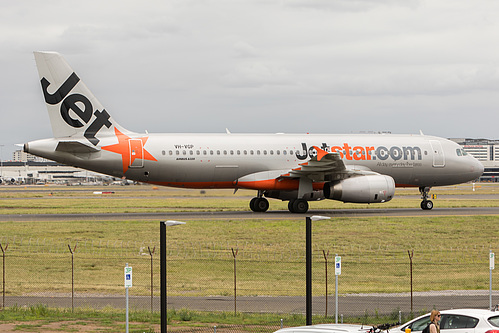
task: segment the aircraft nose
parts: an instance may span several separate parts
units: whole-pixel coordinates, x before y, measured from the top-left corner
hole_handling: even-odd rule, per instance
[[[474,179],[478,178],[479,177],[483,174],[484,170],[484,166],[481,162],[474,158],[470,166],[470,169],[471,173],[474,177]]]

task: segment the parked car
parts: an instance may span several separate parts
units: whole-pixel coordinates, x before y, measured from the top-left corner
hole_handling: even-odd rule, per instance
[[[372,326],[362,325],[338,324],[319,324],[315,325],[283,328],[279,330],[273,333],[365,333],[369,332]]]
[[[444,310],[440,311],[441,315],[440,327],[441,333],[499,333],[499,311],[493,311],[481,309],[454,309],[450,310]],[[389,329],[390,333],[404,333],[406,328],[410,328],[411,332],[420,332],[427,326],[430,321],[430,315],[429,313],[412,320],[400,326]]]

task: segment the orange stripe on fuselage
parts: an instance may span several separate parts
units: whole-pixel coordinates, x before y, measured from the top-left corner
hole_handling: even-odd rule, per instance
[[[163,186],[172,187],[183,188],[202,189],[206,189],[215,188],[219,189],[228,188],[234,188],[236,187],[233,182],[227,181],[229,182],[159,182],[143,181],[146,183]]]
[[[270,180],[265,180],[242,182],[237,183],[237,187],[248,189],[261,190],[276,190],[289,191],[298,190],[299,186],[299,179],[268,179]],[[313,183],[313,190],[322,190],[324,182],[318,183]]]
[[[207,189],[214,188],[212,189],[234,188],[238,187],[239,188],[259,190],[280,190],[287,191],[298,190],[299,184],[299,179],[283,179],[279,180],[271,179],[267,180],[244,182],[240,182],[236,184],[235,182],[152,182],[144,181],[146,183],[163,186],[182,188],[201,189]],[[313,183],[313,190],[322,190],[325,183],[322,182],[318,183]]]

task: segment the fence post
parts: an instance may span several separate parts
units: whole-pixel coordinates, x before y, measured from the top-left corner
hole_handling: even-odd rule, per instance
[[[151,272],[151,313],[153,313],[153,255],[155,251],[155,246],[151,252],[151,250],[149,246],[148,245],[148,249],[150,257],[150,261],[151,265],[150,264]]]
[[[414,251],[413,250],[411,251],[407,250],[410,261],[410,278],[411,296],[411,315],[413,312],[413,259]]]
[[[68,243],[68,247],[71,254],[72,274],[72,291],[71,295],[72,301],[72,312],[74,312],[74,253],[76,249],[77,246],[77,242],[72,250],[71,246]]]
[[[3,286],[2,299],[2,305],[1,309],[3,310],[5,306],[5,275],[6,277],[5,270],[5,253],[7,250],[9,244],[7,242],[7,244],[4,249],[0,242],[0,249],[2,250],[3,264],[3,278],[2,282]]]
[[[325,261],[325,318],[327,318],[328,314],[328,261],[329,251],[328,249],[327,254],[324,249],[323,252],[322,250]]]
[[[237,283],[236,274],[236,258],[238,253],[238,249],[237,248],[235,252],[233,248],[231,248],[233,257],[234,267],[234,313],[236,316],[237,312],[237,286],[236,281]]]

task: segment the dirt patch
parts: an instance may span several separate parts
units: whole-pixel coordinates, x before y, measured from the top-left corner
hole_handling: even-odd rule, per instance
[[[17,322],[4,324],[0,324],[0,332],[32,333],[35,332],[51,333],[72,332],[112,332],[113,330],[111,327],[97,324],[92,322],[87,322],[79,320],[80,321],[64,321],[48,323],[45,324],[41,321],[35,321]],[[159,332],[159,325],[153,328]],[[122,331],[122,329],[116,329],[116,331]]]

